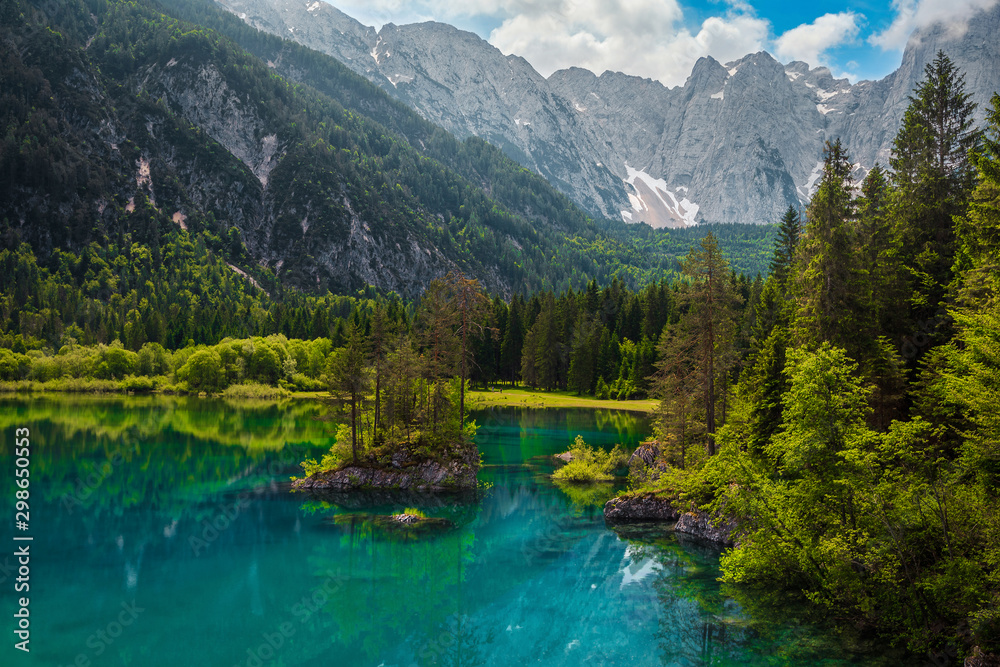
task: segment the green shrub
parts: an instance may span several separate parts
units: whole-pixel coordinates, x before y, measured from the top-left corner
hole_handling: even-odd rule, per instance
[[[137,361],[137,374],[147,376],[164,375],[170,371],[170,361],[168,352],[158,343],[152,343],[146,342],[138,352]]]
[[[129,376],[120,382],[120,386],[123,391],[139,393],[153,392],[158,386],[157,378],[144,376]]]
[[[345,424],[339,424],[335,443],[319,462],[314,459],[307,459],[301,463],[306,476],[339,468],[342,464],[352,460],[351,439],[351,428]]]
[[[577,435],[574,442],[569,451],[572,458],[567,464],[554,473],[553,478],[558,481],[580,483],[605,482],[613,480],[613,471],[626,462],[627,456],[623,449],[618,444],[609,452],[600,448],[594,449],[583,440],[582,436]]]
[[[14,381],[22,379],[27,375],[31,366],[31,360],[27,355],[17,353],[5,348],[0,348],[0,379],[10,381]]]
[[[124,349],[119,341],[115,341],[112,345],[103,349],[100,358],[96,375],[101,379],[122,379],[135,372],[138,360],[138,355],[132,351]]]
[[[177,372],[178,378],[186,382],[190,389],[194,391],[216,392],[222,389],[224,380],[220,356],[215,350],[203,349],[194,352]]]
[[[268,399],[287,398],[291,393],[286,389],[279,387],[275,387],[257,383],[245,383],[228,386],[223,392],[222,396],[229,399],[240,398]]]

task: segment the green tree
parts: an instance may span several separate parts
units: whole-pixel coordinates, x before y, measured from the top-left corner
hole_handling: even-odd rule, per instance
[[[956,218],[959,247],[955,265],[958,283],[951,287],[962,306],[973,307],[994,301],[1000,293],[1000,94],[993,93],[986,115],[987,125],[980,148],[971,155],[971,159],[978,172],[978,184],[971,197],[966,215]]]
[[[214,349],[203,349],[194,352],[177,372],[178,377],[182,380],[187,382],[190,388],[198,391],[213,392],[221,390],[224,380],[221,357]]]
[[[795,285],[797,301],[795,329],[799,342],[815,345],[825,341],[846,349],[855,359],[865,344],[863,337],[871,331],[869,323],[859,321],[861,296],[866,277],[857,254],[857,242],[854,225],[855,209],[851,163],[839,140],[827,143],[824,152],[824,167],[821,183],[808,208],[805,232],[799,246]]]
[[[331,393],[343,395],[350,406],[351,443],[352,459],[356,463],[358,459],[359,444],[357,435],[361,405],[370,390],[371,374],[366,362],[366,353],[364,341],[360,329],[352,324],[348,327],[345,345],[332,352],[327,363],[327,373]]]
[[[742,303],[742,298],[735,292],[727,262],[714,235],[710,232],[702,240],[698,248],[691,251],[683,263],[683,273],[692,281],[681,294],[682,304],[687,306],[688,312],[682,317],[690,322],[682,329],[692,342],[693,355],[703,402],[707,451],[711,456],[716,452],[715,435],[717,427],[717,407],[721,400],[724,406],[731,372],[736,362],[734,342],[736,307]]]
[[[464,426],[465,386],[469,376],[470,366],[474,363],[472,341],[488,332],[494,334],[493,328],[488,330],[485,322],[490,314],[490,300],[481,287],[477,278],[468,278],[460,272],[448,274],[445,279],[449,294],[450,307],[454,310],[455,334],[459,344],[458,357],[458,366],[460,382],[459,393],[459,406],[460,424]]]
[[[798,213],[791,204],[784,214],[779,224],[778,236],[775,241],[775,245],[770,265],[770,272],[780,283],[786,283],[794,262],[796,249],[801,235],[801,223]]]
[[[925,77],[915,89],[894,144],[891,164],[895,189],[893,212],[904,252],[901,261],[910,271],[911,322],[926,321],[934,315],[944,298],[947,285],[951,282],[955,250],[954,215],[962,215],[975,182],[975,171],[968,154],[978,146],[981,134],[974,126],[973,117],[976,105],[965,90],[965,77],[942,51],[925,67]]]

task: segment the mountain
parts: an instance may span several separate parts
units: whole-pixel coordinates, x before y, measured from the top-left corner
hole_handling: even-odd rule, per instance
[[[0,111],[4,120],[0,160],[0,251],[28,243],[45,266],[59,267],[61,251],[79,253],[91,246],[122,249],[124,263],[132,262],[134,244],[151,249],[156,263],[170,261],[158,252],[168,236],[226,259],[236,273],[316,292],[351,292],[368,286],[413,296],[433,278],[457,269],[476,277],[492,292],[504,294],[583,285],[593,277],[608,283],[615,274],[633,283],[662,278],[677,266],[671,239],[595,223],[551,185],[479,138],[460,141],[327,56],[252,29],[234,16],[202,0],[69,0],[37,6],[26,2],[6,2],[0,12]],[[108,282],[111,277],[83,266],[80,279]]]
[[[684,85],[670,89],[655,81],[608,71],[599,76],[582,69],[561,70],[544,79],[521,57],[505,55],[474,34],[434,22],[400,26],[387,24],[377,32],[319,0],[219,0],[222,5],[251,25],[331,55],[459,137],[478,136],[501,148],[507,155],[540,174],[592,214],[660,227],[684,226],[700,222],[774,223],[788,206],[806,203],[818,182],[824,141],[841,138],[862,175],[878,161],[885,165],[911,91],[938,50],[943,50],[966,74],[967,87],[982,109],[992,92],[1000,89],[1000,4],[973,17],[963,31],[941,24],[912,34],[898,70],[878,81],[851,82],[834,78],[828,68],[793,62],[783,65],[763,51],[723,65],[708,56],[699,60]]]

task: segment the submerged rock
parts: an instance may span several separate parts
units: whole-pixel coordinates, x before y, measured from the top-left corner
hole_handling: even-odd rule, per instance
[[[479,465],[479,453],[475,448],[469,448],[459,456],[447,459],[419,458],[405,451],[394,453],[389,462],[363,461],[347,464],[336,470],[315,473],[306,478],[297,480],[292,484],[292,489],[303,490],[333,491],[383,489],[395,489],[435,491],[444,490],[475,489],[477,482],[476,476]]]
[[[699,510],[682,513],[673,530],[731,547],[734,543],[732,534],[736,527],[736,520],[714,516]]]
[[[679,513],[669,500],[651,495],[637,495],[613,498],[606,503],[604,507],[605,520],[610,523],[623,523],[639,521],[672,521],[678,519]]]

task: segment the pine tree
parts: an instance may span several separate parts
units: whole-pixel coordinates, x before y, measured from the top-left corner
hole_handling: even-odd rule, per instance
[[[962,306],[973,308],[995,299],[1000,293],[1000,94],[994,93],[986,114],[987,130],[983,138],[981,147],[970,156],[979,174],[979,183],[972,195],[967,214],[956,219],[959,247],[955,265],[958,281],[953,290]]]
[[[946,287],[951,281],[955,247],[953,216],[962,214],[975,183],[975,171],[968,157],[970,151],[978,146],[982,134],[972,124],[976,105],[965,91],[964,76],[943,52],[939,52],[933,62],[925,67],[925,77],[915,89],[894,144],[893,155],[890,161],[896,193],[893,204],[893,211],[905,254],[901,259],[911,274],[911,326],[930,320],[943,301]]]
[[[682,294],[682,303],[688,307],[678,333],[688,338],[693,352],[704,413],[706,448],[710,456],[715,453],[715,434],[717,426],[717,406],[728,388],[729,376],[736,360],[733,342],[735,330],[735,309],[742,301],[733,288],[728,264],[719,247],[715,236],[711,232],[702,239],[699,247],[689,253],[683,264],[683,273],[692,280]]]
[[[370,388],[370,374],[366,362],[365,343],[359,328],[352,323],[348,326],[345,345],[332,352],[327,363],[327,374],[329,378],[331,392],[345,394],[350,406],[350,412],[352,459],[356,463],[358,459],[359,447],[357,432],[360,407]]]
[[[864,345],[862,340],[866,332],[859,330],[856,316],[865,279],[857,253],[857,241],[854,228],[855,206],[853,199],[852,165],[839,140],[833,143],[827,142],[824,152],[824,169],[821,183],[808,208],[806,228],[797,253],[796,270],[796,290],[797,304],[795,320],[796,335],[800,343],[814,345],[827,341],[844,348],[855,358]]]
[[[650,378],[652,395],[660,399],[654,417],[657,436],[670,463],[682,469],[689,463],[688,447],[704,434],[704,406],[699,404],[699,399],[703,392],[704,373],[699,372],[698,355],[698,338],[690,329],[693,323],[690,318],[682,318],[679,322],[665,326],[657,345],[656,371]]]
[[[449,294],[449,305],[454,310],[455,336],[459,344],[458,357],[458,366],[460,382],[459,393],[459,406],[460,424],[464,425],[465,385],[469,376],[470,368],[474,363],[472,341],[488,332],[484,322],[489,316],[491,302],[475,278],[467,278],[460,272],[456,274],[449,273],[445,280]]]
[[[519,295],[515,295],[510,304],[508,317],[500,348],[500,367],[501,377],[509,383],[513,384],[519,379],[520,373],[525,332],[523,323],[524,303]]]
[[[778,237],[775,242],[774,252],[770,265],[770,272],[781,284],[786,282],[791,270],[801,233],[801,223],[798,213],[794,207],[790,205],[783,216],[779,224]]]

